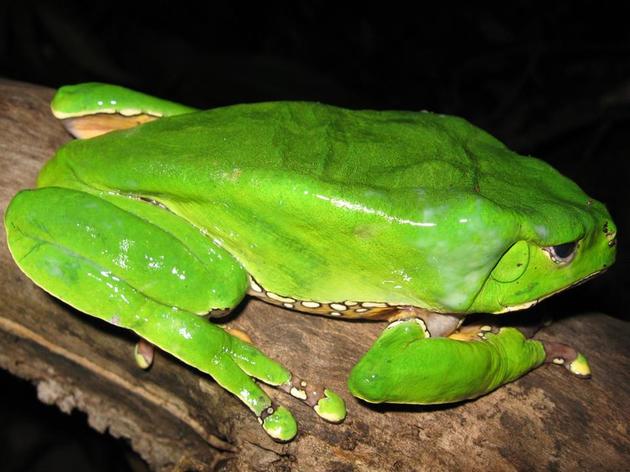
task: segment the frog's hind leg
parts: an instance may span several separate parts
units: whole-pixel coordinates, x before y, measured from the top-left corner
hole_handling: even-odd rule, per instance
[[[249,344],[228,333],[202,316],[214,309],[228,309],[237,305],[246,293],[248,285],[247,274],[231,255],[212,243],[199,230],[173,214],[148,203],[113,195],[96,196],[73,190],[51,187],[18,193],[4,215],[9,249],[20,268],[37,284],[61,300],[86,313],[121,327],[130,329],[154,345],[213,377],[217,383],[241,399],[255,414],[268,434],[279,440],[290,440],[296,435],[296,422],[288,409],[275,405],[252,377],[285,390],[291,391],[292,375],[288,370]],[[317,402],[323,418],[331,409],[342,417],[346,414],[342,400],[332,393]]]
[[[99,83],[83,83],[79,84],[61,87],[54,96],[51,106],[54,115],[61,120],[68,131],[77,138],[84,139],[94,137],[115,130],[131,128],[160,118],[193,112],[198,110],[183,105],[158,98],[115,85]]]

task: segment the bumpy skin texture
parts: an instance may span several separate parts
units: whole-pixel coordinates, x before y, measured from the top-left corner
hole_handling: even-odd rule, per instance
[[[503,312],[524,307],[605,269],[614,261],[615,228],[605,207],[542,161],[513,154],[494,138],[460,118],[425,113],[353,111],[315,103],[283,102],[231,106],[202,112],[114,86],[85,84],[61,89],[51,106],[58,117],[96,116],[97,133],[115,127],[140,126],[66,144],[41,171],[37,190],[20,192],[9,205],[5,218],[9,247],[20,268],[45,290],[83,311],[130,330],[210,375],[249,406],[272,437],[289,441],[297,432],[291,412],[273,404],[251,377],[279,387],[308,403],[324,420],[339,421],[346,415],[342,399],[326,388],[316,391],[253,347],[197,316],[216,310],[223,312],[236,306],[248,290],[250,276],[267,291],[291,301],[289,307],[300,308],[299,301],[352,304],[377,303],[419,319],[401,321],[387,329],[350,375],[349,386],[354,395],[371,402],[441,403],[479,396],[526,373],[549,357],[540,341],[526,340],[518,330],[506,328],[465,341],[432,337],[425,323],[441,313]],[[559,260],[552,246],[577,242],[569,257]],[[132,121],[106,120],[116,113],[149,117]],[[86,131],[73,120],[72,129]]]

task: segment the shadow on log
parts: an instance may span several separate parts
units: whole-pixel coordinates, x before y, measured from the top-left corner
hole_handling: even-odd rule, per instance
[[[268,388],[270,395],[288,405],[296,415],[300,430],[297,440],[283,445],[269,439],[246,408],[207,377],[161,352],[148,372],[137,369],[131,356],[135,339],[131,334],[77,312],[60,303],[30,282],[11,261],[3,232],[0,247],[0,367],[37,384],[39,398],[68,412],[76,408],[86,413],[91,427],[127,439],[154,470],[316,470],[337,471],[364,470],[627,470],[630,450],[628,411],[630,383],[628,341],[630,325],[602,314],[588,314],[566,319],[545,330],[542,336],[576,344],[589,358],[595,376],[589,381],[579,381],[561,369],[546,365],[527,376],[476,401],[445,407],[369,406],[352,398],[344,387],[347,373],[384,327],[381,323],[351,322],[301,315],[250,300],[228,324],[246,330],[262,350],[305,378],[320,380],[343,395],[348,405],[348,419],[339,426],[320,421],[307,407]],[[39,168],[68,137],[61,125],[50,114],[48,104],[53,91],[39,87],[0,81],[0,202],[3,212],[10,198],[20,189],[33,186]]]

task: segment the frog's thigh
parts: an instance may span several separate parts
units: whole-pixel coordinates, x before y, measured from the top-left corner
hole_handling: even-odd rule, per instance
[[[10,250],[21,269],[38,285],[75,308],[119,326],[131,329],[155,345],[214,377],[219,384],[236,395],[257,415],[266,431],[275,438],[286,440],[295,435],[296,425],[292,415],[283,407],[275,408],[270,399],[237,362],[243,362],[241,351],[246,350],[259,378],[274,385],[289,383],[290,373],[282,366],[197,314],[215,307],[233,306],[241,299],[247,288],[246,274],[239,275],[239,266],[216,264],[217,270],[212,267],[212,257],[202,258],[210,251],[197,247],[193,233],[188,234],[188,228],[176,228],[172,221],[161,221],[162,227],[155,226],[150,220],[154,215],[135,215],[97,197],[81,192],[58,188],[46,188],[18,193],[7,210],[5,220]],[[226,298],[217,293],[226,279],[236,286]],[[213,284],[212,277],[222,277],[222,281]]]
[[[370,402],[381,402],[427,404],[448,403],[477,397],[519,377],[542,363],[546,357],[541,342],[527,339],[515,328],[503,328],[496,333],[486,333],[485,338],[473,341],[465,341],[441,337],[426,337],[424,327],[414,319],[394,323],[387,328],[371,348],[352,370],[349,380],[349,387],[353,395]]]

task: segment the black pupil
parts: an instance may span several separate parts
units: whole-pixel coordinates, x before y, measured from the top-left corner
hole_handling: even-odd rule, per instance
[[[574,251],[576,247],[577,242],[570,242],[564,243],[559,245],[553,246],[553,250],[558,258],[563,259],[570,257]]]

